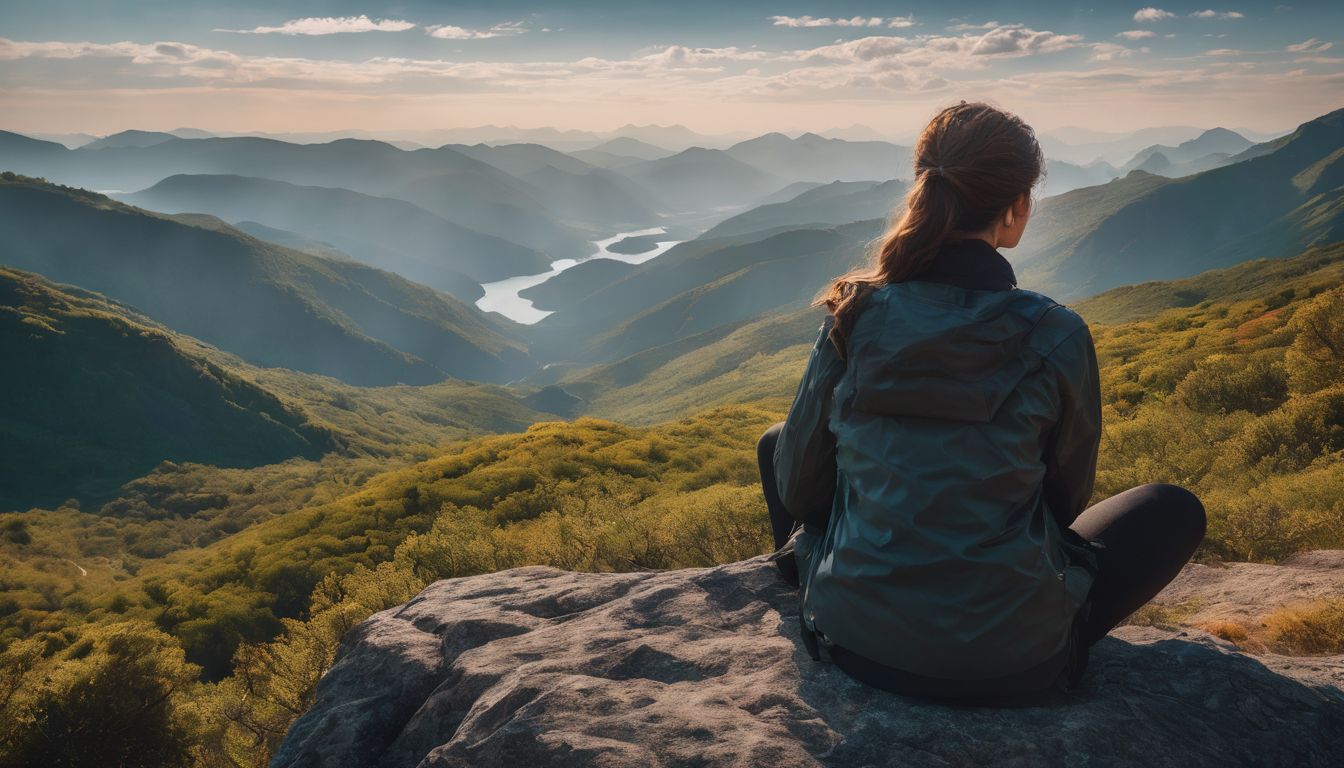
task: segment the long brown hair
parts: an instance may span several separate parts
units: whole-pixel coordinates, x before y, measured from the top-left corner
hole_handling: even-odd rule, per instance
[[[829,337],[844,358],[848,336],[865,297],[879,286],[916,279],[930,265],[944,242],[987,229],[995,218],[1033,187],[1042,174],[1043,157],[1032,128],[1016,116],[986,104],[962,102],[938,112],[919,136],[913,152],[915,177],[907,193],[904,211],[870,249],[868,264],[838,278],[821,294],[814,304],[825,307],[836,318]]]

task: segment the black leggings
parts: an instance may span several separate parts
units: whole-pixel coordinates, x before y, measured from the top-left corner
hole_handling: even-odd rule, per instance
[[[1159,592],[1179,573],[1202,539],[1205,531],[1205,510],[1196,496],[1180,486],[1157,483],[1132,488],[1087,508],[1069,527],[1094,544],[1100,569],[1089,594],[1090,612],[1080,624],[1081,638],[1086,645],[1092,645]],[[782,423],[769,427],[758,443],[758,461],[776,549],[787,541],[796,524],[784,509],[776,487],[773,457]]]

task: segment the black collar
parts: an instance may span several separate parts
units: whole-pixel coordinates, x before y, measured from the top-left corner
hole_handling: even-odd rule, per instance
[[[916,280],[949,284],[968,290],[1008,290],[1016,286],[1016,278],[1012,266],[998,251],[985,241],[977,238],[946,242],[930,264]]]

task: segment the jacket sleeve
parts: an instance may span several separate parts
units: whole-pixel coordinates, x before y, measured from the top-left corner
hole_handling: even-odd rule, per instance
[[[836,484],[836,440],[828,425],[834,390],[845,370],[845,364],[827,337],[834,319],[828,316],[821,328],[778,441],[774,457],[777,487],[782,502],[789,515],[798,521],[821,527],[825,526],[830,515]]]
[[[1043,489],[1047,503],[1062,528],[1068,527],[1086,507],[1093,491],[1098,451],[1101,433],[1101,406],[1098,367],[1094,345],[1088,328],[1084,325],[1071,334],[1050,356],[1051,363],[1055,365],[1061,397],[1060,416],[1049,437],[1045,456],[1046,472]]]

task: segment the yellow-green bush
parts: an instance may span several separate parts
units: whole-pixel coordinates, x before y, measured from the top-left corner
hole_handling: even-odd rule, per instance
[[[1265,620],[1267,642],[1270,648],[1279,652],[1297,655],[1344,654],[1344,598],[1322,599],[1309,605],[1285,608],[1270,614]]]

